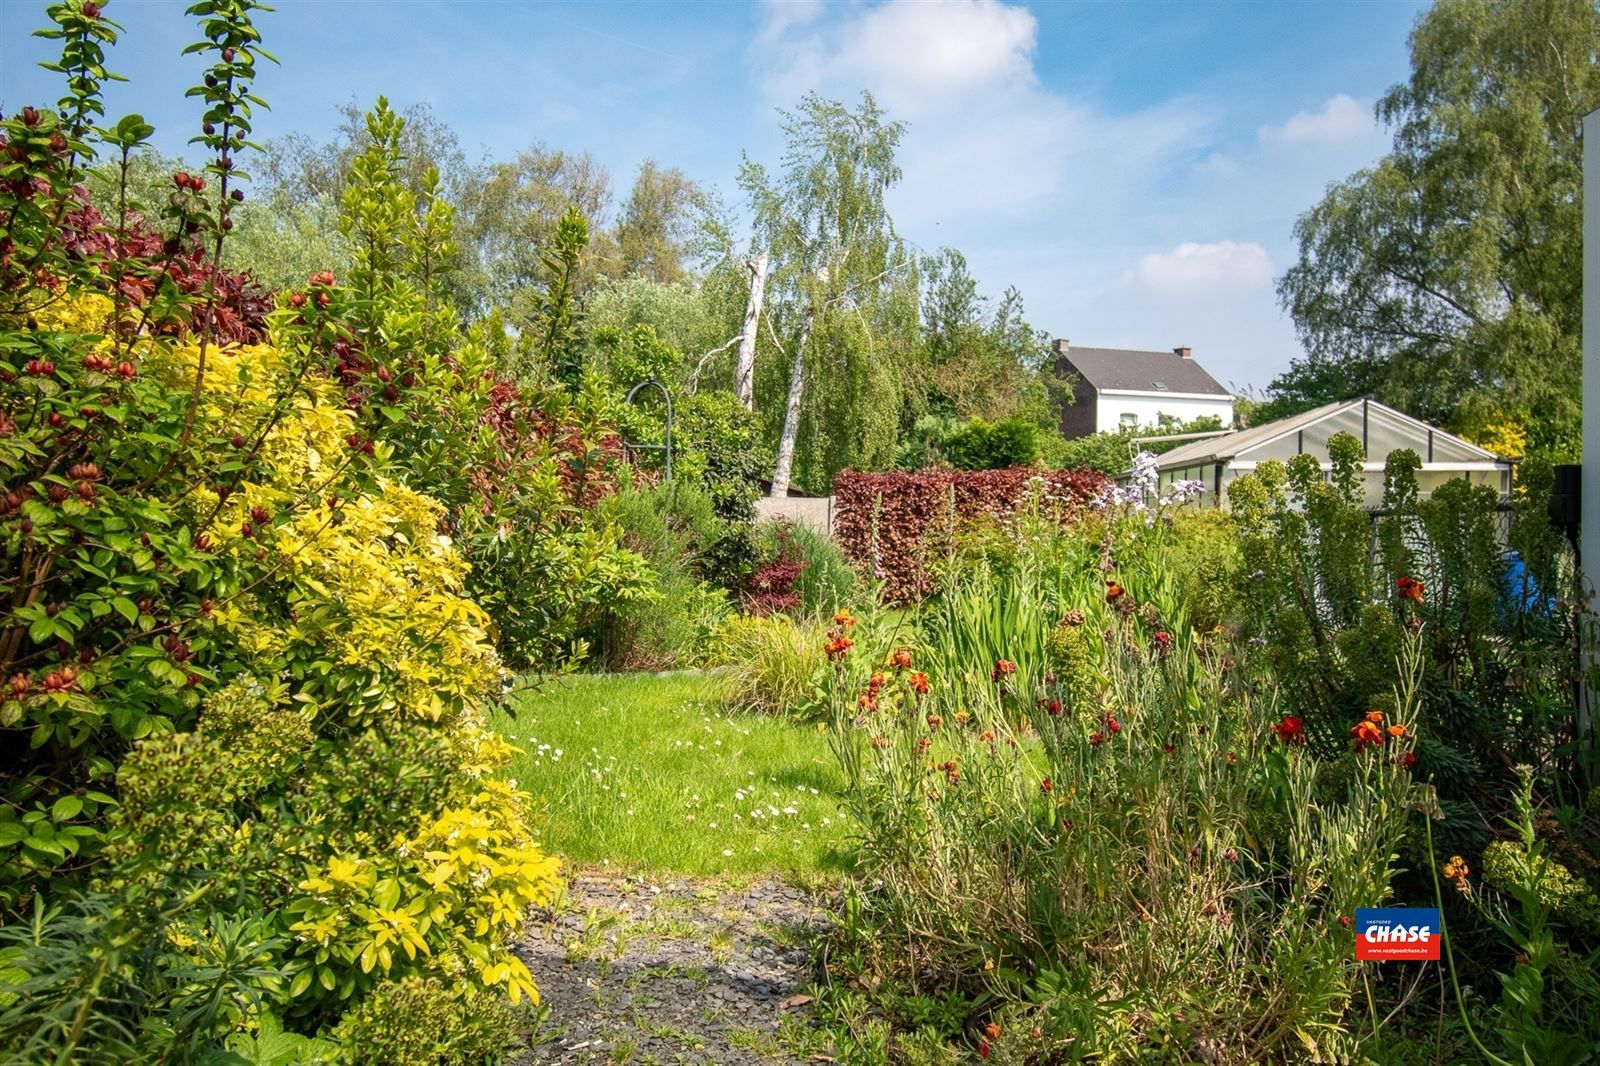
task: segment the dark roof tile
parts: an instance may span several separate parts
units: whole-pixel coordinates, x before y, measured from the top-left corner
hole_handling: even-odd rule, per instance
[[[1229,390],[1220,384],[1192,358],[1184,358],[1172,351],[1165,352],[1070,346],[1063,352],[1057,341],[1057,365],[1073,371],[1098,390],[1112,389],[1230,396]]]

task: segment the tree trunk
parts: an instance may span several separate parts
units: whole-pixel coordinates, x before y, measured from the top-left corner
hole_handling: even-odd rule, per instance
[[[749,411],[754,411],[753,378],[759,319],[764,296],[764,288],[768,261],[766,255],[760,255],[746,263],[751,273],[749,294],[738,351],[735,374],[735,390],[742,405]]]
[[[808,306],[803,320],[795,354],[789,389],[784,423],[779,445],[776,465],[772,481],[770,497],[783,497],[787,496],[797,436],[804,382],[804,358],[813,322],[814,308]]]

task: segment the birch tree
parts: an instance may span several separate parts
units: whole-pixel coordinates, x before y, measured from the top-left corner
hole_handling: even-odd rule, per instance
[[[884,202],[885,193],[901,176],[894,157],[905,125],[889,120],[867,93],[855,109],[808,93],[793,112],[781,111],[787,146],[777,175],[746,157],[738,182],[750,199],[755,225],[755,253],[769,256],[766,375],[775,387],[787,375],[786,400],[777,429],[777,458],[772,481],[772,496],[786,495],[792,478],[816,489],[845,465],[882,466],[892,461],[898,435],[902,395],[897,373],[906,353],[916,349],[917,287],[915,264],[893,226]],[[769,404],[760,412],[770,427],[776,409]]]

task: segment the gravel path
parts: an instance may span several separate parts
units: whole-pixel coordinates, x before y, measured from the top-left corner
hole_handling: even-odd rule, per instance
[[[550,1019],[535,1035],[522,1063],[712,1063],[727,1066],[815,1061],[809,1052],[816,1044],[803,991],[812,980],[810,942],[828,920],[825,902],[774,880],[735,885],[691,879],[615,879],[582,874],[571,877],[565,902],[536,916],[518,950],[539,986]]]

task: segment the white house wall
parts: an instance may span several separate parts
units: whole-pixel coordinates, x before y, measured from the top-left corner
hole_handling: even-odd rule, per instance
[[[1158,428],[1163,413],[1185,423],[1208,415],[1220,418],[1223,427],[1232,426],[1233,414],[1231,397],[1201,397],[1191,394],[1140,394],[1101,389],[1097,396],[1096,411],[1096,432],[1115,432],[1124,424],[1122,419],[1125,414],[1133,414],[1140,429]]]

